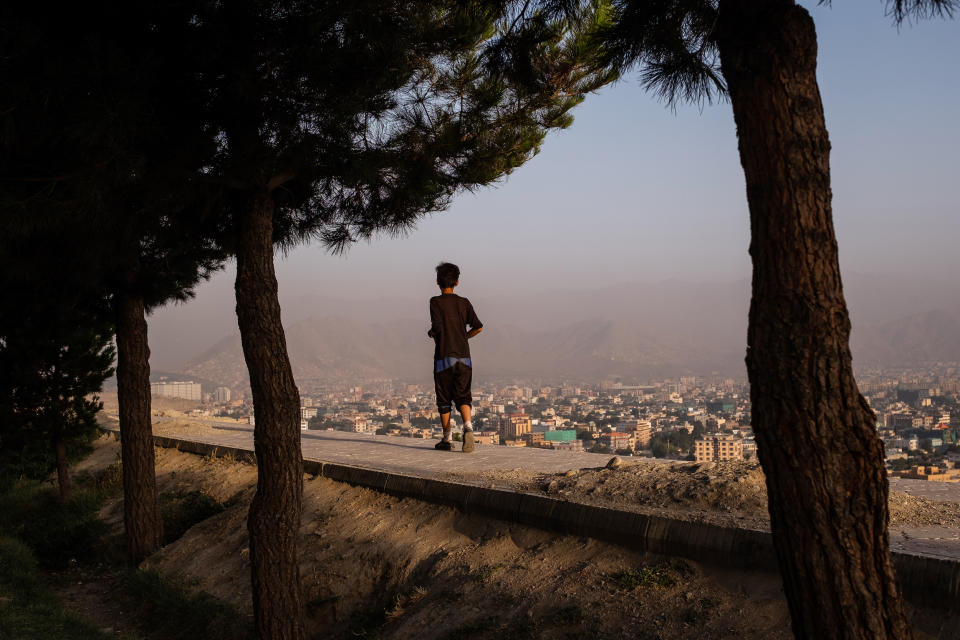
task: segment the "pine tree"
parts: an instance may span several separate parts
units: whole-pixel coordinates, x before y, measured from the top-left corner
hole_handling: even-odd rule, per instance
[[[93,300],[110,300],[117,343],[117,370],[123,467],[125,529],[130,560],[136,564],[160,546],[162,535],[154,470],[146,312],[169,301],[187,299],[196,283],[220,266],[224,256],[207,225],[217,222],[196,178],[216,147],[202,125],[202,94],[193,87],[180,42],[190,26],[187,8],[174,4],[151,6],[111,2],[94,7],[70,5],[51,10],[41,4],[3,5],[0,66],[3,87],[0,207],[4,240],[15,245],[46,234],[72,240],[58,259],[59,271],[50,274],[50,282],[38,282],[36,295],[49,294],[55,279],[73,282]]]
[[[68,459],[83,451],[96,434],[98,424],[95,417],[101,406],[96,396],[101,390],[104,380],[111,375],[114,352],[108,311],[103,301],[90,298],[79,292],[76,282],[56,277],[53,261],[62,259],[66,243],[45,235],[26,242],[20,237],[16,247],[8,241],[0,241],[0,298],[5,302],[0,308],[0,486],[19,477],[43,478],[56,468],[61,501],[66,500],[69,490]],[[37,296],[38,289],[47,295]]]
[[[208,83],[211,130],[216,130],[221,149],[207,176],[219,189],[228,220],[223,244],[235,249],[237,317],[253,396],[259,481],[248,519],[256,625],[263,638],[302,638],[303,632],[296,548],[302,489],[298,399],[283,332],[274,266],[274,249],[315,238],[336,250],[370,234],[405,232],[424,214],[445,209],[458,191],[480,188],[508,174],[537,152],[548,129],[570,125],[569,109],[615,76],[592,62],[596,52],[582,36],[591,25],[509,8],[509,3],[405,2],[304,2],[251,0],[205,5],[193,19],[203,48],[201,77]]]
[[[814,24],[806,10],[789,0],[623,0],[615,3],[610,26],[600,34],[612,62],[620,70],[637,65],[646,85],[671,103],[678,100],[711,101],[725,94],[733,106],[750,214],[753,276],[746,363],[751,387],[753,426],[767,482],[772,531],[795,634],[799,638],[909,638],[911,634],[889,552],[887,487],[882,443],[876,434],[874,414],[860,394],[853,376],[849,344],[850,322],[842,288],[832,217],[829,160],[830,146],[816,76],[817,45]],[[895,0],[887,4],[897,24],[907,17],[950,16],[959,5],[953,0]]]

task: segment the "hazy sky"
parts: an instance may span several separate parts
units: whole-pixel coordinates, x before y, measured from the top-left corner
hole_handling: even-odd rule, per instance
[[[641,88],[634,73],[576,108],[573,127],[549,135],[540,154],[497,187],[459,197],[449,211],[425,218],[409,237],[357,244],[344,256],[330,256],[319,246],[302,246],[278,261],[281,298],[309,295],[342,298],[422,297],[434,294],[432,266],[444,259],[460,264],[464,295],[516,294],[530,287],[561,290],[629,282],[654,282],[670,279],[726,282],[749,278],[749,231],[743,180],[730,105],[682,106],[672,113]],[[884,14],[884,1],[837,0],[832,8],[806,3],[817,24],[820,48],[818,74],[832,145],[834,212],[843,269],[862,273],[952,277],[960,268],[960,21],[930,20],[896,29]],[[224,304],[231,315],[232,268],[201,287],[195,302],[157,312],[153,324],[163,331],[205,315],[223,319]],[[235,319],[218,334],[235,331]]]

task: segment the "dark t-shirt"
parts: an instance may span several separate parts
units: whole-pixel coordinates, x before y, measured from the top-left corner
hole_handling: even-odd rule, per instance
[[[470,354],[467,336],[467,325],[473,330],[483,326],[477,317],[469,300],[455,294],[443,294],[431,298],[429,303],[431,322],[431,334],[435,342],[435,360],[440,360],[447,357],[469,358]]]

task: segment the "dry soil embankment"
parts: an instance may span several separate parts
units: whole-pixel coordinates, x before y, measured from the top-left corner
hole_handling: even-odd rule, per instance
[[[789,623],[777,576],[713,570],[695,564],[658,558],[592,540],[544,532],[537,529],[465,514],[452,509],[307,476],[300,542],[301,571],[311,634],[347,638],[360,636],[387,638],[720,638],[790,638]],[[157,448],[157,473],[161,492],[200,490],[229,505],[225,511],[202,522],[146,561],[145,566],[225,600],[249,615],[250,597],[246,512],[256,484],[255,466]],[[116,523],[122,515],[119,501],[106,506],[102,515]],[[106,438],[97,443],[98,449],[118,447]]]

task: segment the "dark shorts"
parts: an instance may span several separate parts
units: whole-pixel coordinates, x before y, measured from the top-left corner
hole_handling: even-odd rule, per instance
[[[451,367],[434,373],[435,389],[438,409],[441,414],[451,412],[451,405],[456,408],[464,405],[472,405],[471,385],[472,377],[472,368],[458,361]]]

